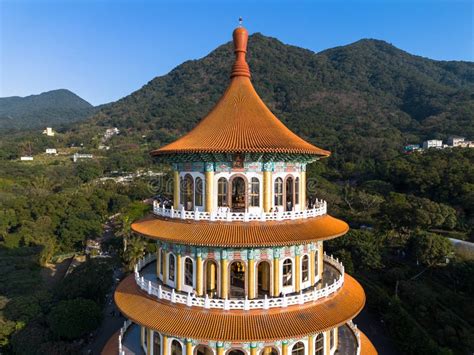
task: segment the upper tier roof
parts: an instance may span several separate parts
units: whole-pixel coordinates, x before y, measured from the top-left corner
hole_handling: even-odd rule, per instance
[[[170,155],[178,153],[268,153],[301,154],[325,157],[331,153],[307,142],[288,129],[269,109],[257,94],[250,80],[250,71],[245,58],[247,48],[248,32],[242,27],[238,27],[233,34],[236,57],[231,76],[231,82],[224,94],[211,111],[193,130],[177,140],[157,150],[153,151],[151,155]]]

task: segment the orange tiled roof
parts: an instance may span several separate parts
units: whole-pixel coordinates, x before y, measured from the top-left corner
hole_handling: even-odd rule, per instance
[[[245,58],[248,34],[244,28],[237,28],[234,32],[234,40],[236,59],[233,69],[231,82],[224,94],[211,111],[193,130],[177,140],[151,153],[153,155],[158,155],[182,153],[270,153],[303,154],[325,157],[331,153],[307,142],[288,129],[268,108],[257,94],[250,80],[250,73]]]
[[[344,234],[349,230],[347,223],[328,215],[292,221],[248,222],[244,223],[232,222],[217,222],[170,219],[151,216],[132,224],[132,230],[144,236],[173,243],[204,246],[231,247],[280,246],[295,244],[301,244],[317,240],[325,240],[335,238]]]
[[[368,338],[363,332],[360,332],[361,346],[361,355],[377,355],[378,353],[374,346]]]
[[[365,305],[365,294],[359,283],[346,273],[344,285],[341,290],[334,295],[320,301],[303,305],[290,306],[286,308],[273,308],[269,310],[229,311],[189,307],[150,297],[139,289],[131,275],[120,283],[114,295],[115,302],[123,314],[134,322],[168,335],[185,338],[216,341],[242,342],[259,341],[270,341],[302,337],[324,331],[343,324],[357,315]]]
[[[101,352],[101,355],[116,355],[118,351],[118,339],[120,331],[117,331],[110,337]]]

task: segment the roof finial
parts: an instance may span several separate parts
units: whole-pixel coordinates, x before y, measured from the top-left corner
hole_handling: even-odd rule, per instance
[[[246,29],[241,26],[242,22],[242,18],[240,16],[239,21],[239,27],[236,28],[233,33],[234,50],[236,57],[232,72],[231,77],[241,76],[250,77],[250,70],[245,58],[247,51],[248,33]]]
[[[242,17],[239,17],[239,27],[242,27],[243,19]]]

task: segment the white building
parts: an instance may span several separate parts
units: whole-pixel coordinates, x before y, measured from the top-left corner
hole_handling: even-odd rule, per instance
[[[92,159],[93,157],[93,155],[91,154],[85,154],[75,153],[72,157],[73,161],[76,162],[80,159]]]
[[[20,156],[20,161],[32,161],[35,159],[31,156],[22,156],[21,158]]]
[[[104,134],[104,138],[107,139],[111,138],[112,136],[117,135],[120,133],[119,129],[116,127],[112,128],[107,128]]]
[[[463,137],[449,137],[448,140],[448,145],[452,146],[453,147],[461,146],[465,142],[465,138]]]
[[[443,144],[442,140],[428,140],[423,142],[423,149],[428,149],[432,148],[441,149],[443,148]]]
[[[52,154],[57,155],[57,150],[54,148],[47,148],[45,151],[46,154]]]
[[[46,135],[49,136],[54,136],[55,134],[55,133],[51,127],[48,127],[41,133]]]

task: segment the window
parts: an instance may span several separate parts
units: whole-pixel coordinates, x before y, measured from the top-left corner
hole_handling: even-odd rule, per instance
[[[259,205],[259,190],[260,186],[258,178],[253,177],[251,180],[250,199],[250,206],[254,207],[258,207]]]
[[[309,259],[308,255],[304,255],[302,259],[302,282],[307,282],[309,279]]]
[[[299,195],[300,181],[299,177],[296,177],[295,182],[295,204],[299,204]]]
[[[185,285],[193,287],[193,262],[191,258],[187,257],[185,260]]]
[[[169,267],[168,272],[169,270],[168,277],[169,280],[174,282],[175,278],[175,257],[173,254],[169,254],[168,259]]]
[[[189,211],[194,209],[193,201],[194,187],[194,182],[193,178],[190,174],[186,174],[184,178],[184,184],[185,182],[184,191],[184,206],[185,210]]]
[[[202,178],[198,177],[197,177],[195,181],[196,186],[195,187],[195,205],[200,206],[204,205],[203,204],[203,192],[204,194],[203,187],[203,182]]]
[[[179,189],[180,203],[182,205],[186,204],[185,203],[185,187],[184,178],[182,177],[180,177]]]
[[[299,342],[295,344],[294,343],[292,350],[292,355],[304,355],[305,353],[305,347],[303,342]]]
[[[165,268],[165,253],[163,249],[161,249],[160,256],[160,271],[159,269],[160,275],[163,275],[163,271]]]
[[[155,332],[154,333],[153,351],[153,354],[156,355],[160,355],[161,351],[161,338],[159,333]]]
[[[316,336],[315,343],[315,355],[324,355],[324,337],[322,333]]]
[[[337,328],[335,328],[330,331],[330,347],[332,350],[335,344],[335,331],[337,331]]]
[[[182,347],[181,343],[176,340],[173,340],[171,344],[171,355],[182,355]]]
[[[319,263],[318,262],[318,251],[316,250],[315,252],[314,267],[315,270],[314,271],[315,276],[319,275],[318,274]]]
[[[218,181],[218,207],[224,207],[228,206],[227,198],[228,193],[227,192],[228,186],[227,179],[226,179],[222,177]]]
[[[281,178],[277,178],[275,181],[274,188],[274,205],[277,206],[283,205],[283,181]]]
[[[290,259],[286,259],[283,263],[283,286],[291,286],[293,285],[292,272],[292,260]]]

